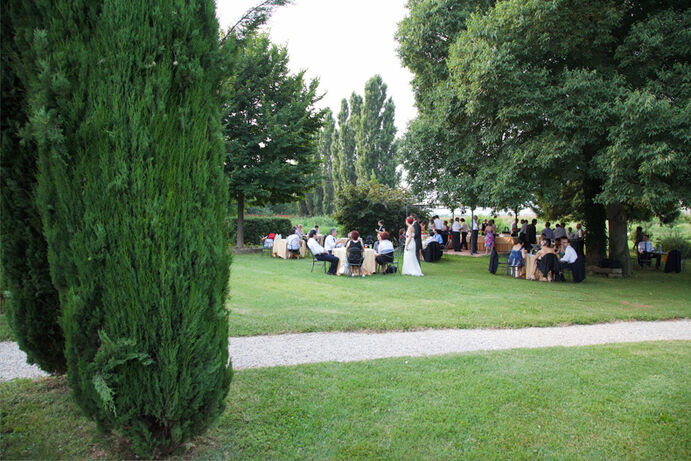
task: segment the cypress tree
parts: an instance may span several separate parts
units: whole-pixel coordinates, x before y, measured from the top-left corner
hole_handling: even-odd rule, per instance
[[[136,453],[147,456],[163,452],[202,431],[221,411],[232,373],[228,365],[226,296],[229,260],[226,254],[222,225],[227,203],[227,187],[223,171],[223,152],[220,126],[219,71],[223,68],[218,51],[217,25],[213,0],[177,0],[92,2],[87,0],[54,1],[61,19],[52,21],[36,43],[42,54],[41,82],[32,96],[32,125],[39,148],[39,202],[48,241],[52,275],[63,305],[69,383],[81,408],[105,430],[114,430],[132,440]]]
[[[8,322],[20,347],[27,355],[27,362],[36,364],[47,373],[62,373],[67,369],[64,354],[64,337],[59,323],[60,307],[58,294],[51,281],[47,254],[47,246],[35,200],[38,152],[36,146],[25,133],[28,106],[27,89],[36,72],[30,44],[32,29],[41,26],[44,10],[35,9],[27,2],[3,2],[3,10],[0,16],[2,32],[2,92],[0,102],[2,161],[0,165],[0,175],[2,182],[0,189],[0,240],[2,247],[0,254],[3,271],[3,282],[10,293],[6,306]]]

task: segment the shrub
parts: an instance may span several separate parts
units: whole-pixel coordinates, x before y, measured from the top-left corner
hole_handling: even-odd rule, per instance
[[[343,232],[348,232],[352,230],[358,230],[361,235],[375,235],[378,219],[384,219],[385,227],[391,234],[393,239],[397,238],[398,229],[405,227],[405,218],[414,212],[423,223],[428,217],[427,209],[413,204],[410,194],[405,190],[391,188],[387,186],[375,183],[368,183],[345,188],[337,198],[335,218],[341,227]]]
[[[22,140],[20,132],[27,123],[28,102],[25,89],[31,84],[25,78],[35,75],[29,56],[31,47],[24,39],[31,35],[27,32],[40,24],[39,12],[27,7],[21,2],[7,5],[10,9],[0,16],[2,23],[2,94],[0,98],[2,157],[0,164],[0,241],[2,245],[0,256],[2,267],[2,285],[0,289],[10,292],[4,302],[8,323],[20,348],[27,354],[27,361],[50,373],[64,373],[66,369],[63,332],[59,322],[61,312],[58,293],[52,283],[48,260],[48,251],[42,224],[35,201],[36,178],[38,154],[36,145],[27,139]]]
[[[43,41],[41,85],[32,96],[36,108],[31,120],[39,146],[39,201],[46,231],[53,280],[62,301],[69,383],[82,410],[104,430],[113,430],[130,440],[137,454],[148,458],[162,454],[202,431],[222,412],[232,373],[228,361],[228,321],[225,306],[229,264],[223,232],[223,221],[228,201],[228,189],[223,170],[223,143],[220,124],[219,73],[225,66],[218,53],[218,27],[213,0],[157,0],[148,2],[71,0],[54,1],[60,20],[49,21]]]
[[[292,226],[290,218],[266,217],[245,217],[244,222],[244,241],[248,244],[261,244],[261,237],[267,235],[272,232],[285,236],[289,234]],[[236,241],[236,235],[237,217],[228,221],[228,237],[231,243]]]
[[[667,237],[661,239],[660,242],[664,251],[678,250],[681,252],[682,258],[691,258],[691,242],[690,242],[678,233],[674,233],[674,234]]]

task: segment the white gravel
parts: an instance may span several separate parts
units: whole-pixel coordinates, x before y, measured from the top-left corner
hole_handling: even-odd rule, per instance
[[[515,329],[461,329],[427,330],[410,332],[356,333],[341,332],[292,334],[229,338],[229,347],[234,369],[255,368],[333,361],[346,362],[405,356],[413,357],[449,354],[473,351],[562,346],[581,346],[601,344],[669,340],[691,340],[691,318],[682,320],[645,322],[620,322],[604,324]],[[0,342],[0,382],[16,378],[33,378],[46,375],[39,368],[25,364],[26,356],[13,342]]]

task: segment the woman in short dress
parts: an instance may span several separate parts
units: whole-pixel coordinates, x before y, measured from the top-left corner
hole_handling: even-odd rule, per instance
[[[494,225],[493,227],[491,224],[486,227],[485,234],[485,242],[486,254],[489,254],[494,246],[495,232]]]

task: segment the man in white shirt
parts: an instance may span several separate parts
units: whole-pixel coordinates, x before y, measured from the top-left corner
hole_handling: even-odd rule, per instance
[[[328,275],[335,275],[338,267],[339,258],[333,255],[326,253],[325,249],[317,242],[315,238],[316,233],[314,230],[310,230],[309,236],[307,244],[310,250],[316,259],[320,261],[330,261],[330,267],[328,271]]]
[[[390,240],[388,232],[384,231],[378,234],[379,244],[376,250],[375,256],[375,260],[378,265],[382,268],[382,274],[384,273],[386,265],[394,261],[394,256],[393,258],[394,250],[393,244]]]
[[[649,235],[643,235],[642,240],[638,246],[639,259],[639,264],[642,268],[644,263],[640,260],[644,258],[649,261],[653,258],[656,258],[656,267],[659,268],[661,261],[661,254],[655,252],[654,246],[649,240]]]
[[[573,264],[578,258],[578,256],[574,248],[570,244],[568,238],[562,236],[561,241],[562,248],[564,251],[564,255],[561,259],[561,262],[567,265]]]
[[[477,223],[477,219],[474,215],[472,220],[471,227],[471,254],[476,254],[477,252],[477,244],[478,232],[479,228]]]
[[[460,235],[461,225],[457,216],[452,225],[452,238],[454,251],[460,252],[461,248]]]
[[[438,215],[436,215],[433,217],[434,227],[437,232],[440,232],[442,229],[443,224],[441,220]]]
[[[330,231],[329,235],[326,236],[324,240],[324,249],[328,254],[332,254],[333,250],[336,246],[336,238],[337,232],[336,228],[331,228]]]

